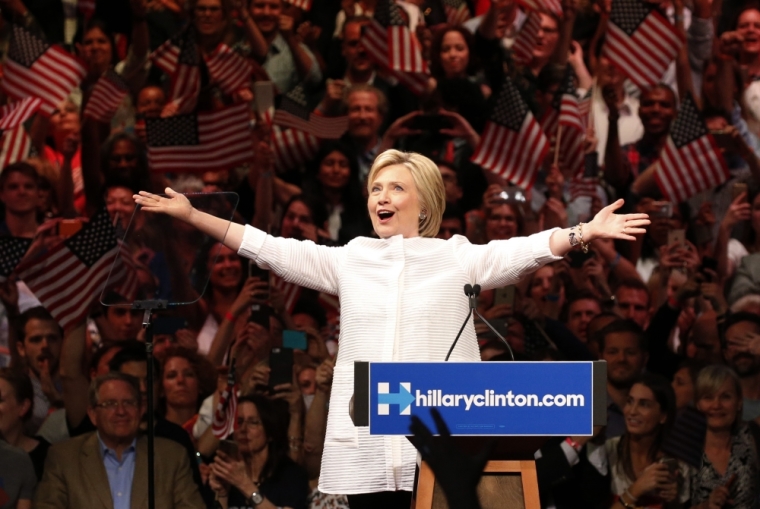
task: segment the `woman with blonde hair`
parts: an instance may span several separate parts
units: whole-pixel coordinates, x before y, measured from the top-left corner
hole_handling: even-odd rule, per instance
[[[465,237],[455,236],[448,240],[436,239],[445,206],[445,192],[440,172],[433,162],[422,155],[389,150],[377,157],[368,175],[368,212],[378,239],[359,237],[342,247],[332,248],[292,239],[275,238],[252,227],[230,223],[195,210],[185,197],[167,188],[167,198],[142,191],[134,199],[148,212],[164,213],[187,222],[288,281],[341,297],[340,353],[335,368],[320,479],[320,491],[330,494],[348,494],[350,507],[408,507],[414,480],[416,451],[403,437],[370,436],[367,429],[354,427],[347,411],[353,390],[353,361],[442,361],[469,308],[462,291],[463,285],[478,283],[486,290],[515,283],[545,264],[559,259],[574,247],[601,238],[632,240],[650,223],[646,214],[617,215],[613,212],[623,205],[622,199],[603,210],[589,223],[562,230],[548,230],[526,238],[515,238],[479,246],[470,244]],[[453,352],[451,361],[476,361],[480,359],[474,326],[471,320]]]
[[[740,379],[734,371],[724,365],[711,365],[701,370],[696,380],[695,395],[697,409],[706,415],[707,427],[702,463],[691,481],[691,500],[693,509],[711,509],[729,504],[735,509],[749,509],[758,507],[757,499],[759,466],[756,440],[751,429],[752,424],[742,423],[742,411],[743,399]]]

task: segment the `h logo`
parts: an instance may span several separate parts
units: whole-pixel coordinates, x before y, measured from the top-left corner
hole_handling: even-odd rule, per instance
[[[411,385],[408,381],[399,383],[399,391],[396,393],[390,393],[390,384],[386,382],[378,383],[378,415],[390,415],[390,405],[398,405],[399,409],[399,415],[411,415],[411,404],[416,400],[411,393]]]

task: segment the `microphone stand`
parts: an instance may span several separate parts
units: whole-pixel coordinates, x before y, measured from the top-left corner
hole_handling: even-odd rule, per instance
[[[512,361],[515,361],[514,353],[511,347],[504,337],[481,315],[477,309],[477,298],[481,290],[480,285],[476,284],[474,286],[467,283],[464,287],[464,294],[468,297],[469,311],[459,331],[446,356],[445,361],[448,361],[451,354],[472,314],[475,313],[489,328],[506,346],[510,354]]]

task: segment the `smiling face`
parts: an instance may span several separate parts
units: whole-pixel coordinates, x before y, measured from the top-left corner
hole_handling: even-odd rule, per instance
[[[98,27],[94,27],[84,34],[81,45],[82,49],[82,57],[89,66],[98,69],[109,66],[112,56],[112,45],[108,36],[104,33],[102,29]]]
[[[212,287],[216,289],[236,289],[239,283],[242,273],[242,266],[239,257],[235,251],[221,244],[215,244],[210,251],[210,258],[208,262],[209,278],[209,282]]]
[[[140,401],[130,385],[126,382],[121,380],[109,380],[104,382],[98,391],[98,406],[89,409],[88,414],[92,422],[96,427],[101,438],[105,443],[111,447],[116,443],[128,443],[137,435],[141,414]]]
[[[252,0],[250,4],[250,14],[254,22],[265,37],[270,36],[275,33],[278,29],[279,18],[282,13],[282,0]]]
[[[757,55],[760,51],[760,11],[753,9],[746,9],[739,17],[737,25],[737,32],[743,37],[742,48],[742,52],[747,55]]]
[[[557,43],[559,30],[557,21],[552,17],[546,14],[541,13],[540,27],[537,33],[536,40],[533,50],[533,58],[538,61],[548,59],[553,53]]]
[[[370,194],[368,200],[368,209],[374,230],[380,238],[388,238],[401,234],[404,238],[419,237],[419,230],[421,207],[416,186],[410,171],[404,165],[391,165],[378,171],[370,187]]]
[[[607,361],[608,369],[608,381],[616,387],[627,387],[643,370],[648,358],[647,354],[641,349],[638,339],[635,334],[626,332],[614,332],[606,335],[604,339],[604,348],[601,352],[601,360]]]
[[[708,429],[715,430],[721,430],[730,429],[741,414],[742,410],[742,400],[739,396],[734,381],[728,376],[718,389],[712,393],[703,395],[697,402],[697,409],[706,415]]]
[[[635,436],[651,435],[657,431],[659,427],[667,421],[667,413],[663,411],[660,405],[657,401],[651,389],[642,383],[637,383],[632,386],[623,409],[626,425],[627,432]]]
[[[461,76],[465,74],[470,58],[468,45],[465,39],[461,33],[455,30],[451,30],[445,34],[442,41],[440,54],[441,66],[447,78],[452,78]]]
[[[676,110],[676,99],[673,92],[663,87],[658,86],[650,89],[642,93],[639,111],[639,115],[641,119],[645,132],[650,135],[657,136],[664,135],[670,130],[670,126],[675,116]]]

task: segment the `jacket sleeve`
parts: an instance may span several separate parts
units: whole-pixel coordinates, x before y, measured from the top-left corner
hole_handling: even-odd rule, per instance
[[[517,237],[507,240],[492,241],[485,245],[472,245],[463,237],[456,237],[452,239],[457,256],[456,257],[465,273],[469,275],[473,284],[477,283],[484,289],[492,289],[516,283],[542,266],[563,259],[552,254],[549,243],[549,239],[556,229],[551,229],[526,237]]]
[[[178,459],[178,465],[175,471],[172,485],[173,487],[173,509],[203,509],[206,507],[193,476],[188,457],[184,450],[178,447],[176,455]]]
[[[241,256],[254,260],[259,267],[272,270],[279,276],[288,281],[304,287],[331,294],[338,294],[338,285],[340,268],[346,252],[346,248],[321,246],[309,241],[302,241],[271,236],[247,224],[241,246],[238,252]]]
[[[65,509],[69,507],[69,503],[68,490],[64,473],[71,460],[63,455],[60,448],[54,446],[49,449],[45,463],[45,467],[41,481],[38,483],[33,506],[37,509]]]

